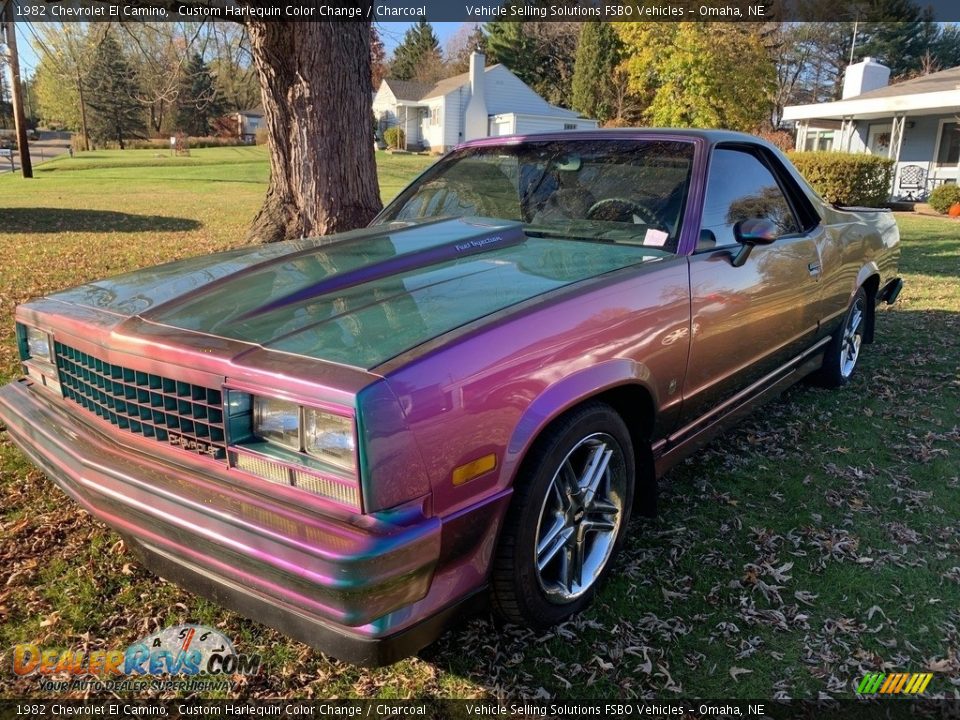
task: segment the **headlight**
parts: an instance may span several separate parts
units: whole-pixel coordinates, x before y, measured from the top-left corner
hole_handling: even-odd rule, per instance
[[[43,360],[47,362],[52,362],[51,357],[49,336],[47,333],[32,327],[27,327],[26,332],[26,337],[29,356],[34,359]]]
[[[254,397],[253,428],[255,434],[261,438],[279,443],[295,451],[300,451],[299,423],[300,419],[300,407],[295,403],[264,397]]]
[[[305,407],[304,434],[304,449],[307,453],[352,473],[356,471],[356,445],[352,419]]]
[[[357,457],[358,447],[354,418],[346,414],[341,415],[283,400],[253,395],[237,390],[228,390],[228,401],[231,442],[229,452],[230,466],[276,484],[296,487],[336,502],[356,512],[362,512],[362,494]]]

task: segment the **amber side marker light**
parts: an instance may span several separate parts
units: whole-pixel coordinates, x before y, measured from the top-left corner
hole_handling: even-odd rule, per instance
[[[495,454],[491,453],[454,469],[452,476],[453,485],[457,486],[465,483],[496,468],[496,458]]]

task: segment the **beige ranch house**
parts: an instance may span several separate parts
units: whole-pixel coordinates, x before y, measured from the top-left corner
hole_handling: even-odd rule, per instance
[[[485,137],[597,128],[598,121],[581,117],[576,112],[551,105],[502,64],[486,66],[484,54],[473,52],[470,59],[470,71],[429,85],[392,79],[383,80],[373,99],[373,112],[377,121],[379,138],[388,127],[401,126],[404,130],[407,149],[422,149],[442,153],[465,141]]]
[[[895,160],[895,172],[891,189],[892,199],[923,200],[936,185],[958,182],[960,163],[960,66],[889,86],[890,69],[869,58],[847,67],[841,101],[784,107],[783,120],[797,122],[796,148],[802,150],[834,150],[881,155]]]

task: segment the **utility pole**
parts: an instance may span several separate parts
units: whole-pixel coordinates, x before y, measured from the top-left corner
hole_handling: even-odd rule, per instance
[[[12,81],[12,98],[22,177],[27,178],[33,178],[32,166],[29,151],[18,57],[14,21],[14,0],[6,0],[2,24],[6,37],[6,44],[8,48],[8,61],[11,69]]]

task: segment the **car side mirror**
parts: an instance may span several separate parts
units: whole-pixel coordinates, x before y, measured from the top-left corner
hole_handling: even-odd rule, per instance
[[[739,221],[734,225],[733,231],[735,239],[740,245],[740,249],[732,259],[732,266],[741,267],[746,261],[753,248],[758,245],[768,245],[774,242],[779,234],[779,229],[775,223],[765,218],[752,218]]]

